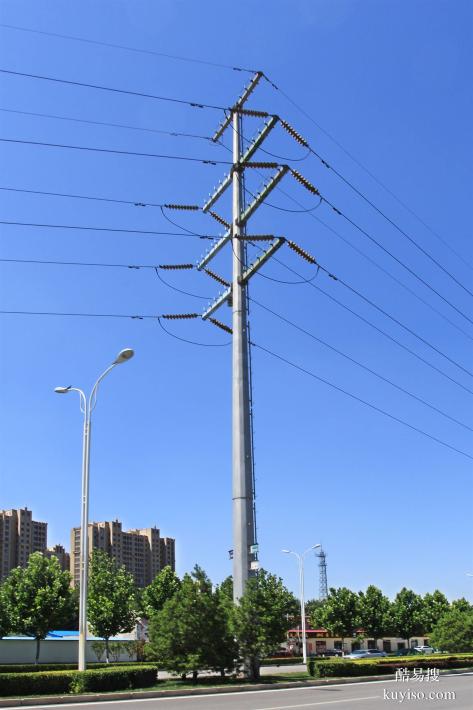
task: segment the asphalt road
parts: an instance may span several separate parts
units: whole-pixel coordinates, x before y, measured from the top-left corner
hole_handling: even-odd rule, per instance
[[[210,695],[85,703],[35,706],[37,708],[58,708],[97,710],[290,710],[318,708],[330,710],[386,710],[391,707],[407,706],[416,707],[420,710],[471,710],[473,706],[473,674],[441,676],[438,682],[397,682],[389,680],[306,688],[256,691]],[[425,698],[413,698],[412,693],[425,693]],[[428,699],[429,693],[433,693],[435,697]]]

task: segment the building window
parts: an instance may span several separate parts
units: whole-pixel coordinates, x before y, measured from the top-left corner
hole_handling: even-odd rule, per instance
[[[398,650],[405,649],[405,643],[403,642],[397,642],[397,648]]]
[[[341,650],[342,650],[343,646],[342,645],[342,641],[334,641],[334,649]]]
[[[367,642],[367,648],[370,649],[377,649],[377,645],[375,640],[373,639],[369,639]]]
[[[391,653],[391,641],[389,640],[383,640],[383,651],[385,651],[387,653]]]

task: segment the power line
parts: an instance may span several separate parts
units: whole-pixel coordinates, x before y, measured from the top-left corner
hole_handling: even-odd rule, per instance
[[[97,196],[73,194],[71,193],[59,193],[50,191],[46,191],[0,186],[0,190],[46,196],[61,197],[76,199],[105,202],[109,203],[124,204],[140,207],[164,207],[163,203],[144,202],[136,200],[129,200],[103,197]]]
[[[44,311],[15,310],[0,310],[0,314],[13,315],[49,316],[79,317],[98,318],[102,318],[135,319],[139,320],[150,319],[156,320],[160,316],[149,314],[144,315],[126,314],[96,313],[70,312]]]
[[[469,454],[445,442],[397,417],[369,402],[304,368],[292,362],[271,350],[259,344],[252,341],[251,345],[265,352],[273,357],[323,383],[370,408],[399,423],[468,458],[473,459]],[[114,318],[121,319],[143,320],[148,319],[153,320],[157,320],[159,324],[167,334],[185,342],[195,345],[203,345],[207,346],[216,344],[203,344],[183,339],[175,335],[164,329],[160,320],[161,316],[150,314],[125,314],[69,312],[45,311],[15,310],[0,310],[0,314],[5,315],[53,316],[60,317]],[[230,343],[216,345],[224,346]]]
[[[351,314],[391,341],[435,371],[473,396],[473,390],[469,388],[439,368],[411,349],[396,338],[382,329],[360,314],[326,291],[310,281],[305,281],[308,285],[321,293],[326,297]],[[272,258],[287,270],[300,278],[303,278],[300,273],[276,257]]]
[[[374,302],[343,280],[332,273],[326,268],[314,260],[317,271],[322,270],[328,277],[346,287],[349,291],[353,293],[387,317],[430,348],[463,371],[467,374],[473,377],[473,373],[451,358],[438,348],[379,306]],[[276,262],[286,266],[285,264],[275,257],[273,257]],[[305,283],[311,284],[311,280],[305,280]],[[263,251],[259,246],[259,251]]]
[[[392,381],[351,357],[302,327],[251,297],[250,300],[259,307],[275,316],[292,327],[307,335],[318,342],[390,385],[445,417],[465,428],[473,431],[469,426],[451,416],[418,396],[398,385]],[[169,283],[159,274],[159,265],[141,264],[132,265],[128,264],[102,263],[92,262],[76,262],[54,261],[49,260],[15,259],[0,258],[0,262],[69,266],[90,267],[102,267],[132,269],[136,270],[143,269],[153,269],[158,277],[165,286],[180,293],[205,300],[209,300],[210,297],[196,294],[180,289]],[[181,339],[178,335],[174,337]]]
[[[323,197],[324,202],[332,208],[332,210],[341,216],[350,224],[387,254],[419,281],[459,314],[473,325],[473,320],[464,313],[456,306],[445,297],[436,289],[416,272],[394,254],[353,220],[333,205],[330,201]]]
[[[371,374],[429,408],[447,418],[453,422],[470,431],[473,431],[471,427],[440,409],[379,373],[338,349],[313,333],[298,325],[291,320],[285,317],[279,313],[250,297],[250,300],[259,307],[268,312],[283,322],[328,348],[334,352],[360,367]]]
[[[390,224],[411,243],[459,286],[473,297],[473,293],[466,287],[449,271],[438,261],[411,236],[379,208],[356,187],[339,172],[334,168],[324,159],[313,148],[309,146],[309,151],[319,159],[324,166],[331,170],[335,174],[359,196]]]
[[[222,145],[218,142],[214,142],[209,137],[204,135],[150,128],[134,126],[127,124],[81,119],[74,117],[58,116],[60,115],[34,112],[17,110],[0,107],[0,111],[8,113],[45,118],[99,126],[126,129],[150,133],[167,135],[174,137],[181,137],[205,140],[213,146]]]
[[[264,74],[265,78],[269,83],[275,89],[292,105],[325,135],[360,168],[367,174],[386,192],[399,204],[414,217],[434,236],[448,249],[469,268],[473,270],[473,266],[460,254],[437,232],[410,207],[400,198],[383,182],[349,151],[329,132],[285,92]]]
[[[70,266],[89,267],[98,267],[123,268],[132,270],[149,269],[155,269],[157,265],[147,264],[124,264],[95,262],[77,262],[48,260],[27,259],[7,258],[0,258],[0,262],[11,263],[33,264],[50,265]]]
[[[422,303],[457,330],[469,339],[473,340],[472,336],[463,329],[421,296],[367,254],[318,216],[313,213],[315,208],[309,209],[305,208],[301,202],[288,193],[278,184],[275,189],[301,208],[301,213],[306,213],[313,219],[320,223],[329,231],[383,273]],[[257,170],[257,173],[264,177],[264,174]],[[226,150],[231,152],[229,148],[225,146]],[[274,205],[270,205],[265,202],[268,206],[277,207]],[[276,207],[279,209],[284,210],[284,208]]]
[[[163,154],[136,152],[123,150],[94,147],[52,143],[17,139],[0,138],[0,142],[29,145],[76,150],[90,152],[94,152],[152,158],[195,162],[207,165],[232,165],[229,161],[214,160],[182,156]]]
[[[199,102],[151,94],[94,84],[70,80],[54,77],[21,72],[0,68],[0,73],[8,75],[47,81],[67,85],[93,89],[121,94],[134,96],[167,102],[175,103],[188,106],[194,108],[218,110],[219,111],[226,111],[225,107]]]
[[[373,404],[340,387],[334,383],[295,363],[256,342],[252,341],[252,346],[257,348],[276,359],[311,377],[321,382],[356,401],[401,424],[434,441],[439,444],[452,450],[472,460],[473,456],[463,451],[417,427]]]
[[[29,28],[22,27],[5,23],[0,23],[0,27],[30,33],[74,41],[84,43],[122,50],[164,58],[197,64],[204,65],[241,72],[252,73],[256,73],[257,70],[205,60],[151,50],[113,43],[105,42],[77,36],[52,32]]]
[[[210,235],[198,234],[188,234],[180,232],[172,232],[134,229],[107,227],[68,225],[24,222],[0,220],[0,224],[25,227],[30,228],[41,228],[66,229],[84,231],[114,232],[121,233],[152,235],[174,236],[185,237],[190,237],[194,236],[200,239],[214,241],[215,237]]]

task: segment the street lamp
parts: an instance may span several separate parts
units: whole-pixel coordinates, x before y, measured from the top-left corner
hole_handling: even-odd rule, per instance
[[[282,552],[288,554],[292,554],[297,558],[299,566],[300,594],[300,609],[301,613],[302,639],[303,661],[305,665],[307,662],[306,633],[305,605],[304,594],[304,558],[307,553],[322,546],[319,544],[310,547],[301,554],[287,549],[283,549]]]
[[[84,414],[83,433],[82,476],[81,512],[80,553],[79,630],[78,671],[82,671],[86,669],[85,657],[86,653],[87,627],[87,598],[88,576],[88,524],[89,490],[90,445],[91,429],[91,415],[96,406],[97,394],[99,385],[104,378],[115,366],[123,363],[132,358],[135,353],[132,349],[128,348],[120,351],[113,363],[102,373],[95,383],[88,398],[81,389],[72,386],[64,387],[56,387],[54,391],[59,394],[65,394],[72,391],[78,392],[80,397],[80,410]]]

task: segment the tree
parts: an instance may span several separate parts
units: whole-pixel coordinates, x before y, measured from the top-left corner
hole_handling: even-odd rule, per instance
[[[366,637],[373,638],[376,644],[378,639],[381,638],[389,633],[391,621],[391,603],[387,597],[375,585],[369,585],[365,593],[359,591],[359,616],[360,624]]]
[[[105,639],[106,660],[108,664],[110,657],[109,639],[120,632],[128,632],[133,629],[136,619],[135,587],[133,577],[123,566],[119,567],[111,557],[101,550],[94,550],[92,556],[90,564],[90,577],[88,589],[88,601],[87,618],[93,633]]]
[[[145,616],[149,618],[162,609],[166,601],[174,596],[180,587],[180,580],[170,566],[166,566],[156,576],[150,585],[145,588],[142,595],[142,609]]]
[[[453,600],[451,604],[451,610],[455,610],[468,612],[469,611],[473,612],[473,605],[469,602],[463,597],[456,600]]]
[[[0,639],[4,636],[8,635],[11,629],[11,625],[10,616],[8,610],[7,604],[1,586],[0,588]]]
[[[450,605],[445,595],[438,590],[435,590],[432,594],[428,593],[423,597],[423,605],[422,620],[423,632],[428,633],[434,628],[438,622],[450,609]]]
[[[198,671],[205,669],[218,670],[224,676],[225,668],[233,669],[238,650],[229,631],[225,609],[219,592],[213,592],[210,580],[202,569],[196,565],[191,575],[185,574],[179,588],[164,604],[161,609],[152,616],[149,630],[150,640],[150,650],[154,657],[166,668],[185,677],[188,673],[192,673],[193,679],[197,681]]]
[[[325,601],[324,605],[316,609],[313,613],[310,620],[311,624],[323,627],[334,637],[341,637],[343,646],[345,637],[352,637],[360,626],[360,601],[358,595],[347,588],[342,587],[340,588],[330,588],[328,597]]]
[[[26,568],[17,567],[12,570],[3,585],[2,590],[2,595],[12,630],[18,633],[33,636],[36,640],[36,648],[35,663],[38,663],[40,652],[40,642],[47,636],[48,632],[61,625],[70,608],[71,601],[70,574],[66,571],[62,571],[59,562],[56,557],[46,558],[39,551],[30,555]]]
[[[311,624],[317,622],[319,612],[323,607],[325,603],[326,599],[310,599],[305,604],[306,617],[309,619]],[[317,623],[313,628],[316,628],[320,625]],[[299,611],[298,617],[300,617],[300,613]]]
[[[396,635],[406,640],[409,648],[410,637],[424,633],[423,622],[423,613],[424,607],[422,597],[404,587],[396,596],[392,606],[392,614],[393,630]]]
[[[429,635],[429,640],[432,645],[444,651],[452,653],[473,651],[473,611],[461,611],[458,609],[452,609],[441,617]]]
[[[298,602],[294,596],[283,584],[282,579],[261,569],[257,576],[249,579],[246,585],[245,593],[234,608],[230,620],[231,627],[238,643],[240,657],[245,661],[247,675],[254,680],[259,678],[259,668],[261,659],[274,652],[281,643],[285,641],[287,632],[291,624],[291,617],[297,613]]]

